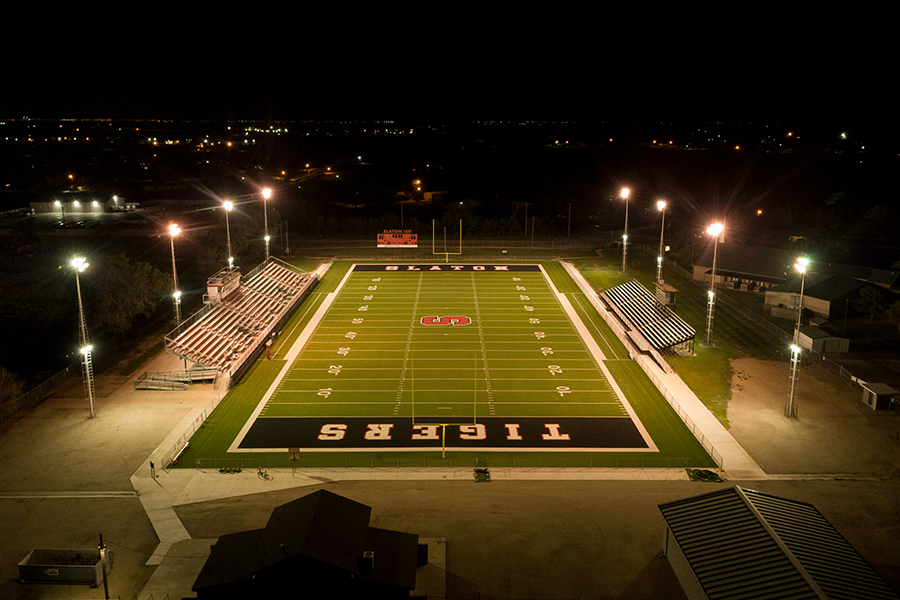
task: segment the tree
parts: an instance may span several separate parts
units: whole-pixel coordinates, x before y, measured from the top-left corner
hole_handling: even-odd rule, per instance
[[[0,405],[7,402],[14,400],[23,394],[23,384],[17,378],[15,374],[0,364]]]
[[[873,286],[869,286],[861,289],[858,297],[855,302],[855,308],[861,312],[869,315],[872,320],[876,320],[883,312],[884,298],[883,292]]]
[[[898,334],[900,334],[900,301],[895,301],[890,305],[886,311],[886,317],[889,321],[894,322],[898,324]]]
[[[130,261],[123,252],[103,259],[93,272],[92,280],[89,284],[91,318],[90,316],[89,327],[118,336],[128,333],[138,317],[151,315],[163,297],[171,293],[172,282],[169,276],[144,261]]]

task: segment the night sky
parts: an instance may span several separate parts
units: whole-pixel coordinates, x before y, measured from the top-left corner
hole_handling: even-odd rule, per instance
[[[630,9],[554,3],[528,8],[523,5],[456,4],[405,9],[381,2],[360,8],[346,2],[332,4],[244,2],[56,2],[25,2],[4,10],[4,32],[0,39],[3,84],[0,117],[78,118],[82,117],[204,119],[488,119],[805,120],[894,120],[890,90],[896,53],[880,36],[877,23],[891,21],[878,15],[783,13],[755,4],[751,13],[690,13],[681,8],[659,13],[644,5]]]

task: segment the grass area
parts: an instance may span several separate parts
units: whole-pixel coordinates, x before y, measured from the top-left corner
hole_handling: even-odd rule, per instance
[[[446,407],[460,420],[474,409],[484,417],[628,416],[540,273],[512,274],[474,273],[394,274],[395,280],[353,273],[263,411],[270,418],[346,415],[413,415],[411,383],[417,386],[418,417],[435,417]],[[526,451],[449,451],[381,452],[377,451],[305,452],[299,463],[289,463],[286,453],[254,452],[228,456],[228,448],[285,365],[282,358],[321,303],[343,281],[351,262],[336,261],[314,292],[287,322],[273,347],[274,361],[258,360],[193,437],[178,465],[214,467],[255,464],[266,466],[442,466],[457,465],[558,466],[711,467],[715,464],[636,364],[628,360],[626,351],[558,262],[542,263],[555,288],[568,300],[607,358],[606,366],[658,448],[658,452]],[[418,328],[418,319],[425,314],[444,315],[473,314],[473,327]],[[483,397],[477,406],[469,398]]]
[[[780,360],[787,359],[787,352],[768,335],[720,303],[716,305],[713,324],[713,348],[703,348],[700,343],[705,336],[707,307],[706,289],[670,270],[665,270],[663,276],[666,282],[679,290],[675,312],[696,330],[695,356],[671,356],[666,359],[677,373],[724,425],[728,427],[727,408],[731,395],[732,359],[747,356]],[[573,262],[595,289],[607,289],[635,279],[652,292],[656,278],[655,258],[645,253],[633,250],[629,255],[635,257],[626,276],[621,273],[621,253],[617,250],[608,250],[603,257],[581,259]],[[742,302],[762,306],[759,299],[742,298]]]

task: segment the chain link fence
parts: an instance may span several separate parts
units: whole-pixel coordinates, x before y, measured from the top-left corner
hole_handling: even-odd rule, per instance
[[[43,382],[31,390],[13,400],[0,405],[0,422],[1,422],[15,415],[18,411],[33,407],[40,403],[50,395],[52,391],[64,383],[69,377],[80,373],[82,369],[78,368],[79,361],[75,361],[70,365]]]

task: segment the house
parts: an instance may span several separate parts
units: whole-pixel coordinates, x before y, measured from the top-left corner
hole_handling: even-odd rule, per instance
[[[842,317],[847,309],[849,301],[855,298],[859,291],[867,283],[846,275],[833,275],[825,273],[807,273],[803,282],[803,308],[827,319]],[[764,306],[774,315],[796,319],[800,300],[801,276],[797,273],[781,284],[766,290]]]
[[[320,490],[274,509],[265,528],[224,535],[218,539],[192,588],[199,599],[296,598],[368,598],[383,599],[406,598],[415,587],[418,555],[418,535],[369,527],[371,508],[325,490]]]

